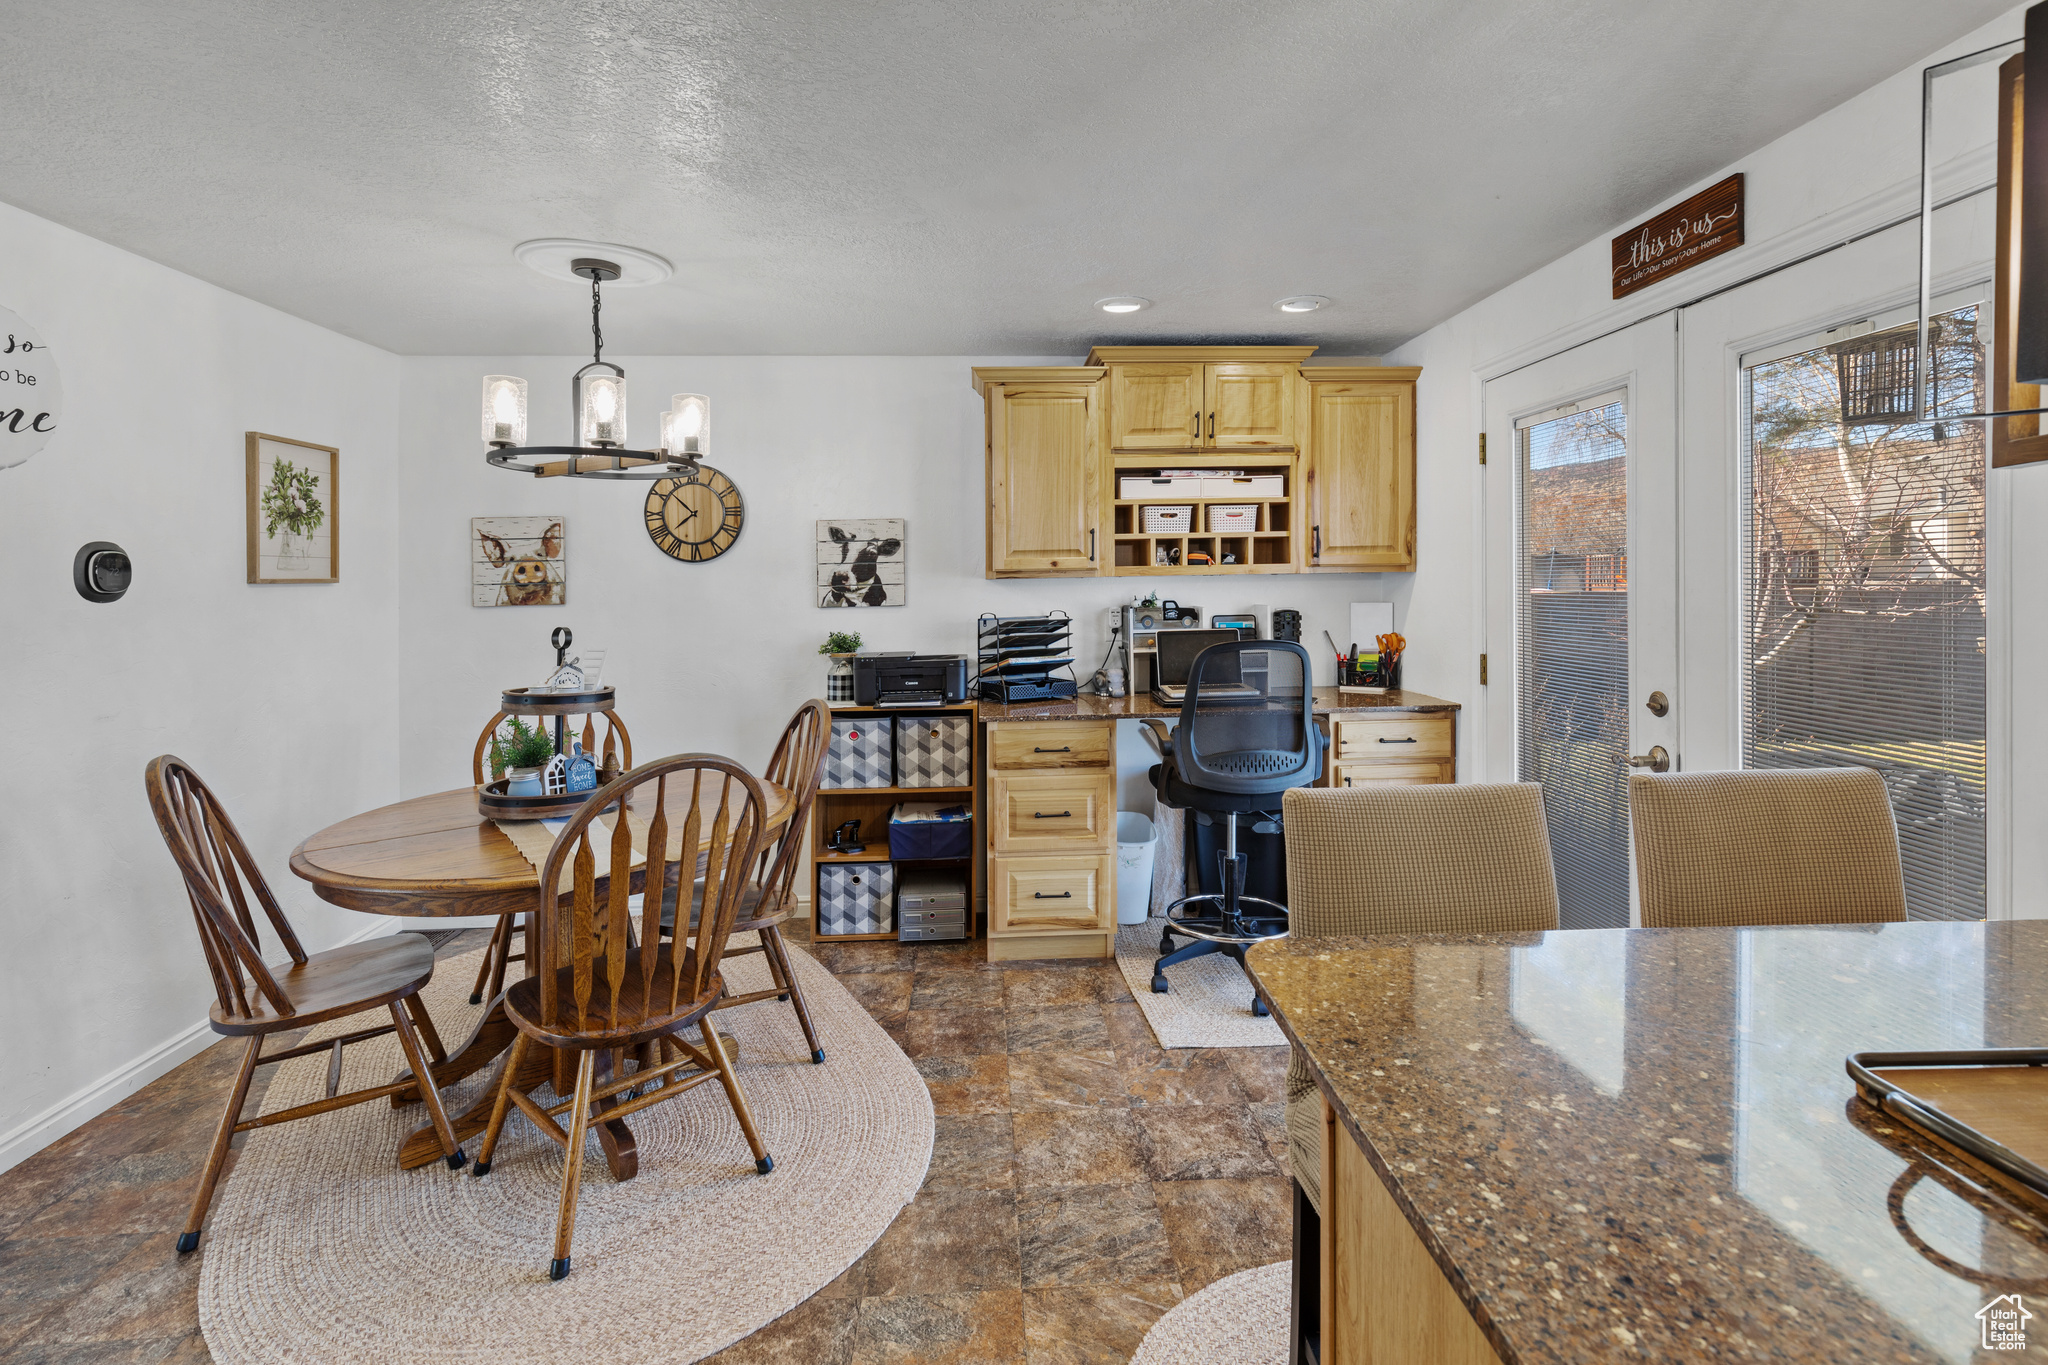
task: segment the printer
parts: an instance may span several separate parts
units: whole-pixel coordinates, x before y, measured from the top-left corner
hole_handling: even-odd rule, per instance
[[[959,703],[966,699],[969,660],[963,655],[923,655],[908,652],[861,654],[853,659],[855,700],[858,705],[886,707],[895,706],[909,707]]]

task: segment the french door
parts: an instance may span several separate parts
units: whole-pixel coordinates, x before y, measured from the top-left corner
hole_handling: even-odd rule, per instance
[[[1542,783],[1564,928],[1622,927],[1631,923],[1632,882],[1627,784],[1630,767],[1676,769],[1684,693],[1679,684],[1676,330],[1667,314],[1495,379],[1485,385],[1488,688],[1483,709],[1482,766],[1488,779]]]

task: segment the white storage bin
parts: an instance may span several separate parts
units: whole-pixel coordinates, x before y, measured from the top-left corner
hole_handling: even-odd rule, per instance
[[[1142,508],[1143,531],[1147,533],[1184,534],[1193,529],[1193,506],[1188,504],[1165,506],[1147,506]]]
[[[1210,504],[1207,509],[1207,531],[1215,532],[1251,533],[1257,529],[1257,504]]]
[[[1284,476],[1276,474],[1239,477],[1204,477],[1199,496],[1206,498],[1242,497],[1247,498],[1284,498]]]
[[[1201,496],[1201,489],[1205,480],[1201,477],[1147,477],[1119,476],[1118,497],[1123,500],[1154,498],[1193,498]]]

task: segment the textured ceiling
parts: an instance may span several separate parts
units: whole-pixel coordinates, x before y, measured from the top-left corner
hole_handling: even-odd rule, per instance
[[[511,260],[518,241],[562,235],[630,243],[672,259],[674,280],[612,295],[607,345],[637,353],[1071,354],[1110,340],[1301,339],[1344,353],[1383,351],[2005,11],[2007,0],[1267,0],[1047,0],[1043,3],[442,0],[71,0],[7,6],[7,114],[0,128],[0,198],[353,337],[404,353],[572,353],[588,341],[576,285],[541,278]],[[1330,295],[1335,305],[1315,315],[1281,315],[1271,302],[1297,292]],[[1155,308],[1112,319],[1090,305],[1118,292],[1152,297]]]

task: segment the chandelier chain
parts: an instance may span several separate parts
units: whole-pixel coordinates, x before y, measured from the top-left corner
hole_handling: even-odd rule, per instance
[[[592,291],[593,362],[601,360],[603,337],[601,326],[601,297],[599,276],[593,273],[591,277]]]

